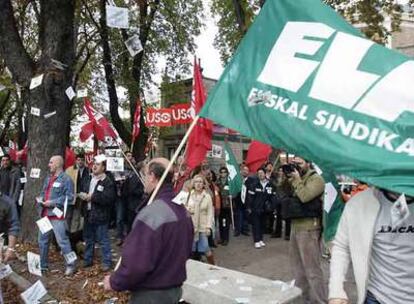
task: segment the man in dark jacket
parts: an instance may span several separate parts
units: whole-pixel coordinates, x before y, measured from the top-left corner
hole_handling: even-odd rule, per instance
[[[92,178],[90,182],[88,193],[80,193],[79,195],[84,201],[83,211],[85,219],[84,230],[84,238],[86,245],[84,256],[84,267],[89,267],[93,265],[94,250],[95,242],[98,242],[101,248],[102,256],[101,260],[103,264],[102,271],[109,271],[112,264],[111,246],[108,232],[108,228],[110,219],[110,210],[115,201],[116,196],[115,183],[105,174],[106,168],[106,159],[104,155],[97,155],[92,168]]]
[[[181,286],[186,279],[186,262],[191,255],[194,232],[191,218],[184,206],[171,202],[175,195],[172,184],[172,172],[170,172],[152,204],[145,207],[137,214],[131,233],[125,238],[120,266],[111,276],[106,276],[104,280],[104,286],[106,290],[123,291],[127,290],[131,291],[130,303],[149,303],[176,304],[180,299],[182,292]],[[168,159],[158,158],[152,160],[145,169],[145,193],[153,192],[168,164]]]
[[[127,166],[125,173],[125,181],[122,188],[122,198],[126,206],[126,217],[125,215],[126,223],[127,233],[130,233],[135,218],[137,213],[137,209],[143,199],[144,193],[144,186],[141,181],[132,169]],[[137,168],[138,172],[140,171],[139,168]]]
[[[259,168],[257,171],[257,180],[248,191],[247,198],[247,211],[251,214],[252,226],[254,245],[256,249],[259,249],[266,246],[263,240],[263,235],[265,216],[265,212],[266,206],[271,200],[273,194],[273,190],[272,186],[266,177],[264,168]]]
[[[247,236],[249,235],[248,231],[248,227],[246,209],[246,203],[247,189],[251,188],[253,183],[255,183],[256,179],[255,177],[249,175],[249,167],[243,163],[240,167],[240,171],[242,176],[243,182],[241,192],[236,195],[235,199],[235,203],[236,207],[234,211],[235,229],[235,236],[242,234]]]
[[[0,192],[9,195],[9,193],[11,185],[11,171],[12,169],[10,156],[6,154],[2,156],[1,160],[0,169]]]
[[[223,166],[219,171],[219,178],[217,184],[219,188],[221,200],[221,208],[219,218],[219,229],[220,233],[221,243],[224,246],[228,245],[229,239],[229,235],[230,227],[232,219],[231,208],[232,208],[231,204],[233,203],[229,193],[229,189],[228,180],[229,172],[227,168]]]

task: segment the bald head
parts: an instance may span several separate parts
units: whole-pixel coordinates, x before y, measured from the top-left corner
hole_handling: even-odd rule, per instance
[[[169,164],[169,160],[165,158],[153,158],[147,165],[145,170],[146,180],[145,190],[147,193],[151,193],[155,188],[158,182],[161,178],[164,172],[168,166]],[[164,185],[165,184],[171,183],[172,177],[173,175],[172,168],[171,168],[169,173],[164,181]]]
[[[64,162],[63,157],[59,155],[56,155],[51,157],[48,166],[51,174],[57,174],[63,171],[63,166]]]

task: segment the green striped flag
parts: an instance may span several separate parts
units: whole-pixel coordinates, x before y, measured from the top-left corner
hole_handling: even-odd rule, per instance
[[[240,44],[238,49],[211,93],[200,115],[226,127],[239,131],[243,135],[314,161],[328,172],[343,174],[376,186],[414,196],[413,174],[414,168],[414,60],[402,54],[384,47],[364,38],[362,34],[328,6],[317,0],[268,0]],[[334,211],[338,218],[340,213],[339,209],[331,209],[329,214]]]
[[[225,156],[226,166],[229,172],[228,182],[229,188],[229,194],[233,197],[237,195],[237,194],[241,192],[243,182],[241,177],[240,170],[239,166],[230,146],[226,141],[225,145]]]

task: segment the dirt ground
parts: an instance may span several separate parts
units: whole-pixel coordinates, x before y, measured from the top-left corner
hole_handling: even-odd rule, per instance
[[[279,238],[270,238],[269,235],[264,235],[266,247],[261,249],[254,249],[252,237],[242,236],[232,238],[227,246],[219,246],[215,251],[216,263],[220,266],[231,269],[274,280],[290,281],[294,279],[290,269],[289,258],[289,242]],[[350,299],[350,303],[356,303],[356,285],[351,273],[349,273],[345,287],[348,293]],[[322,259],[322,266],[326,280],[326,284],[328,284],[329,272],[329,261],[326,259]]]
[[[214,250],[217,264],[223,267],[275,280],[289,281],[293,279],[290,269],[288,252],[289,248],[289,242],[282,239],[269,238],[267,234],[265,237],[266,247],[262,249],[254,249],[251,237],[241,236],[231,238],[230,242],[228,246],[220,246]],[[106,293],[99,284],[102,280],[105,274],[100,269],[99,262],[93,268],[86,271],[80,268],[74,277],[66,278],[63,274],[64,270],[63,259],[51,246],[50,255],[50,267],[51,271],[44,276],[40,278],[48,291],[57,299],[67,304],[106,303],[106,301],[112,298],[117,298],[116,304],[126,304],[128,295],[124,293]],[[1,282],[5,304],[14,304],[23,303],[19,296],[21,292],[14,286],[6,280],[2,280]],[[13,270],[34,284],[39,278],[28,273],[26,263],[19,261],[14,261],[11,265]],[[355,284],[350,275],[349,281],[346,285],[350,295],[351,303],[356,303],[356,297]],[[20,246],[19,249],[22,258],[28,250],[38,253],[38,248]],[[323,268],[326,274],[326,279],[328,276],[329,262],[323,259]],[[119,247],[113,245],[113,252],[114,264],[118,256]],[[101,253],[97,250],[97,257]]]

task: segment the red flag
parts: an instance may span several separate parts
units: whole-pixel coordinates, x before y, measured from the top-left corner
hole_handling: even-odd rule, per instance
[[[137,102],[136,109],[134,115],[133,129],[132,136],[132,142],[135,142],[136,138],[139,136],[140,130],[141,111],[141,104],[139,100]]]
[[[22,150],[18,151],[17,154],[17,160],[19,160],[23,163],[26,163],[27,160],[28,148],[27,142],[26,142]]]
[[[82,128],[80,135],[82,141],[86,140],[93,134],[98,138],[96,139],[103,141],[106,135],[116,139],[117,136],[110,124],[104,116],[93,108],[89,100],[85,97],[84,106],[84,110],[87,115],[89,119],[89,122],[85,124]]]
[[[65,169],[75,164],[76,158],[75,152],[69,147],[66,147],[65,152],[65,165],[64,167]]]
[[[17,159],[18,148],[16,143],[12,141],[9,141],[9,150],[8,155],[9,153],[10,158],[14,163]]]
[[[207,151],[211,149],[211,142],[213,126],[212,122],[209,120],[204,118],[200,118],[189,136],[187,147],[186,158],[187,170],[191,170],[200,164],[205,158]],[[200,67],[195,58],[194,63],[193,90],[192,109],[193,113],[197,115],[199,113],[205,102],[206,98]]]
[[[271,147],[258,141],[252,141],[249,146],[249,147],[245,162],[251,172],[256,172],[258,168],[259,168],[267,161],[272,149]]]

